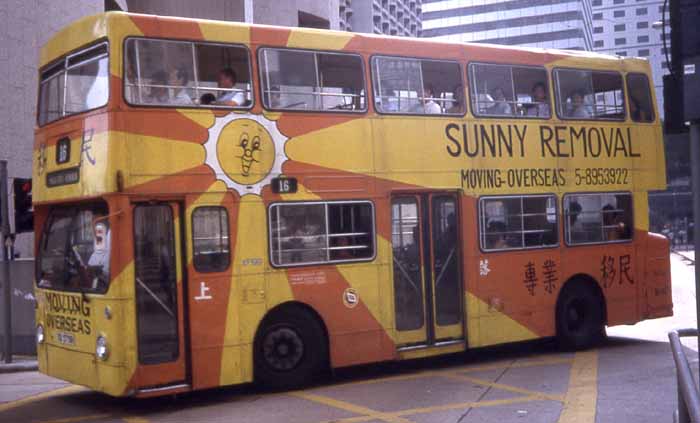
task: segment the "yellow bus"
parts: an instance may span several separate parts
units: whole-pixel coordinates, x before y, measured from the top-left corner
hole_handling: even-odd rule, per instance
[[[648,232],[647,191],[666,188],[664,150],[648,62],[584,52],[452,43],[351,33],[109,12],[79,20],[56,34],[42,49],[33,172],[36,218],[36,313],[39,366],[43,373],[116,396],[152,396],[255,381],[284,388],[305,383],[328,369],[382,361],[419,358],[499,344],[556,336],[566,348],[586,348],[602,338],[606,327],[672,315],[669,246],[665,238]]]

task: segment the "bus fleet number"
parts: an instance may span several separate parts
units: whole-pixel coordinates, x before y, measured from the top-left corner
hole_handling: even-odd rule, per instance
[[[622,168],[577,168],[575,171],[575,183],[577,186],[584,185],[623,185],[628,184],[628,169]]]

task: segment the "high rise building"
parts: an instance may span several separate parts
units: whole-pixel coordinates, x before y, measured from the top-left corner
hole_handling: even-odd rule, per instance
[[[663,75],[668,73],[668,65],[665,52],[666,47],[670,58],[670,27],[666,25],[666,46],[664,46],[663,32],[660,26],[653,23],[662,21],[663,0],[592,0],[593,12],[593,27],[594,51],[621,56],[634,56],[648,59],[652,68],[655,90],[658,101],[659,113],[663,118]]]
[[[390,35],[419,37],[421,32],[421,12],[422,0],[339,0],[340,21],[339,26],[341,30]]]
[[[591,0],[423,0],[423,27],[422,36],[454,41],[492,43],[497,44],[566,49],[589,50],[593,49]]]

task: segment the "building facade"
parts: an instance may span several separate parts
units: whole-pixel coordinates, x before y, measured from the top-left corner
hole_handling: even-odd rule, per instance
[[[403,36],[419,37],[421,32],[422,0],[339,0],[339,12],[340,18],[339,29],[347,31]]]
[[[422,20],[423,26],[422,36],[460,42],[475,42],[536,47],[587,50],[593,49],[591,0],[424,0]]]
[[[666,26],[667,37],[665,46],[661,26],[653,23],[662,21],[663,0],[592,0],[593,12],[593,28],[594,50],[602,53],[613,54],[621,56],[634,56],[648,59],[650,63],[654,77],[654,85],[660,113],[663,118],[663,75],[669,72],[665,51],[666,47],[670,59],[670,26]]]

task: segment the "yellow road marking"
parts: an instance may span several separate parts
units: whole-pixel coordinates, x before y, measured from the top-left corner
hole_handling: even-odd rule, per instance
[[[565,402],[558,423],[576,423],[591,422],[595,421],[597,396],[597,379],[598,357],[597,351],[589,351],[576,354],[571,369],[568,390],[565,397]]]
[[[538,397],[541,399],[562,402],[564,401],[564,395],[554,395],[542,392],[530,390],[518,387],[480,379],[464,375],[442,374],[440,376],[452,379],[459,380],[468,381],[475,384],[490,387],[501,390],[522,394],[528,396]]]
[[[73,385],[68,386],[41,393],[18,400],[2,404],[0,404],[0,412],[2,412],[28,404],[37,401],[55,396],[62,395],[70,394],[86,390],[86,388],[79,386]]]
[[[411,423],[411,422],[398,416],[389,414],[347,402],[319,395],[297,391],[288,394],[297,397],[339,409],[362,415],[361,417],[372,417],[368,419],[370,420],[376,419],[392,423]]]
[[[87,420],[89,419],[94,420],[104,419],[111,416],[110,414],[95,414],[93,415],[88,415],[73,417],[57,419],[37,422],[40,423],[75,423]]]

